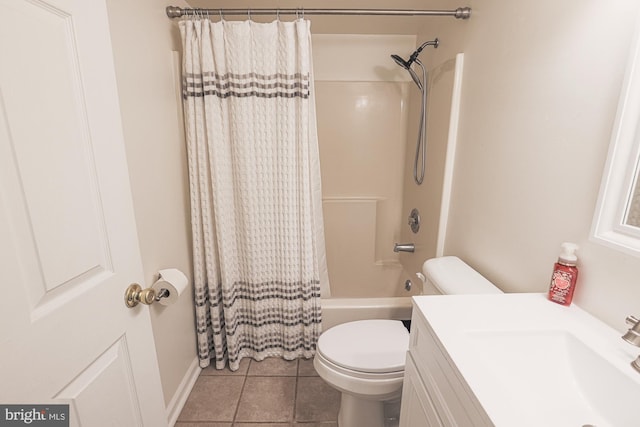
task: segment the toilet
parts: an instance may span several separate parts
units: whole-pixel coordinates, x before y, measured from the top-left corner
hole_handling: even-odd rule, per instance
[[[318,340],[314,366],[320,377],[331,386],[341,392],[341,403],[338,418],[338,427],[385,427],[384,403],[400,399],[401,394],[406,354],[409,346],[409,333],[400,320],[373,319],[349,322],[335,326],[322,333]],[[427,282],[444,295],[503,293],[486,279],[457,257],[449,256],[430,259],[423,264],[423,273]]]

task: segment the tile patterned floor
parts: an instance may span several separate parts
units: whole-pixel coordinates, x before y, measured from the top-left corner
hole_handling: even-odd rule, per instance
[[[194,387],[178,419],[175,427],[337,427],[337,416],[340,400],[340,393],[329,386],[318,376],[313,367],[312,360],[286,361],[282,359],[272,358],[259,362],[243,358],[238,371],[218,370],[210,367],[203,370]]]

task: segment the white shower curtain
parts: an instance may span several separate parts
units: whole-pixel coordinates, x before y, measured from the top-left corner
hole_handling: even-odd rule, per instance
[[[183,44],[183,92],[189,163],[192,222],[195,296],[200,367],[206,367],[214,357],[216,368],[221,369],[228,363],[231,370],[237,370],[242,357],[251,357],[259,361],[272,355],[288,359],[312,357],[320,331],[321,313],[320,303],[321,283],[327,287],[321,202],[320,178],[312,78],[309,21],[261,23],[224,21],[215,23],[207,19],[189,19],[179,23]]]

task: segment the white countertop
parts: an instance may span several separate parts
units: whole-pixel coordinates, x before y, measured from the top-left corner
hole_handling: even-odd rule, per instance
[[[640,412],[636,410],[640,397],[640,375],[629,364],[640,353],[640,349],[622,341],[620,333],[574,305],[567,307],[548,301],[545,294],[494,294],[488,295],[454,295],[418,296],[413,298],[415,306],[427,321],[445,350],[496,427],[553,426],[563,427],[591,425],[598,427],[640,427]]]

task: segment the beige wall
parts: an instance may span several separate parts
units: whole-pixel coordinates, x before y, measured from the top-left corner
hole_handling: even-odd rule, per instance
[[[155,280],[159,269],[176,267],[191,277],[191,267],[188,188],[185,150],[174,82],[172,51],[179,48],[175,23],[167,19],[164,10],[165,4],[150,0],[127,1],[123,0],[108,0],[108,6],[124,132],[139,239],[146,282],[141,285],[148,286]],[[138,308],[143,310],[150,309],[166,405],[171,405],[196,357],[195,331],[191,288],[175,305],[165,307],[157,305]]]
[[[463,50],[465,55],[461,119],[446,253],[459,255],[507,292],[546,292],[552,267],[562,241],[572,241],[581,245],[579,286],[574,302],[615,327],[622,329],[626,315],[638,312],[640,261],[589,241],[590,230],[638,6],[635,0],[595,1],[542,1],[508,2],[494,0],[472,1],[473,15],[469,22],[457,23],[439,21],[422,32],[418,40],[437,35],[442,39],[442,46],[434,56],[434,62]]]

